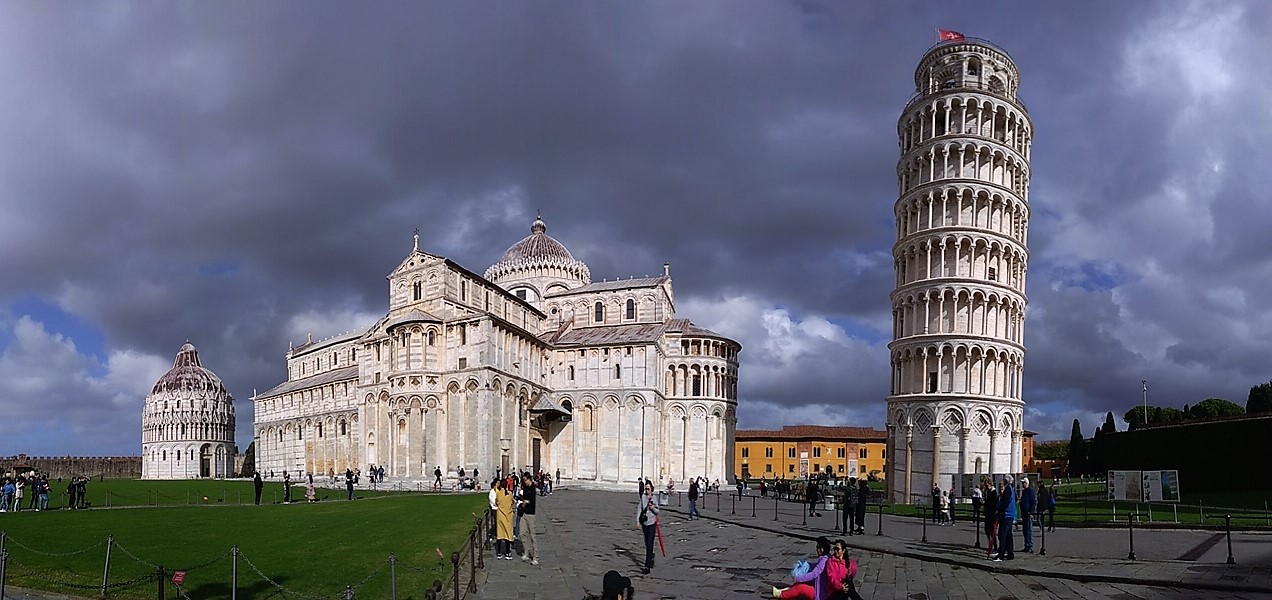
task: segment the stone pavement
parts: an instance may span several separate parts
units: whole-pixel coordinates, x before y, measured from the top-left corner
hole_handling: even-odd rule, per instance
[[[658,555],[653,573],[642,576],[643,543],[634,519],[637,497],[634,493],[561,490],[539,502],[540,567],[521,561],[487,560],[485,573],[479,573],[479,599],[580,599],[586,591],[598,593],[603,572],[613,568],[631,577],[640,598],[712,599],[765,597],[772,587],[788,580],[792,562],[813,553],[812,539],[821,534],[846,539],[860,563],[861,595],[873,599],[937,600],[947,598],[1095,598],[1241,599],[1272,598],[1272,533],[1233,534],[1236,565],[1226,565],[1227,547],[1210,531],[1136,529],[1136,561],[1127,560],[1130,537],[1126,529],[1062,528],[1047,536],[1047,557],[1018,551],[1024,543],[1017,532],[1017,560],[994,564],[973,547],[975,531],[969,524],[928,528],[924,543],[921,520],[883,516],[883,536],[874,535],[880,526],[875,512],[866,521],[868,535],[846,537],[830,532],[836,513],[828,510],[804,523],[802,506],[757,497],[752,518],[752,498],[711,497],[699,506],[703,519],[686,521],[687,504],[665,506],[662,518],[666,557]],[[1034,546],[1040,551],[1043,539],[1037,535]],[[1177,560],[1190,552],[1195,560]]]

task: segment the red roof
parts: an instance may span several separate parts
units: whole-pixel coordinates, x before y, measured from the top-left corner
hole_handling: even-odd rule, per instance
[[[885,441],[887,437],[887,431],[864,427],[842,427],[807,425],[784,426],[781,430],[737,430],[735,434],[735,440],[741,441],[748,440],[756,441],[769,440],[833,440],[858,441]]]

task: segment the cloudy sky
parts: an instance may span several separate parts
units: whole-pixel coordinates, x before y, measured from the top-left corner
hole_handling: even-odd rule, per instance
[[[1036,3],[778,2],[428,2],[360,4],[266,2],[0,3],[0,454],[138,454],[143,397],[188,338],[236,396],[241,447],[251,441],[252,395],[284,380],[287,344],[366,327],[386,311],[386,273],[408,252],[417,226],[423,248],[481,272],[527,232],[536,211],[597,279],[655,274],[670,261],[681,315],[743,342],[739,428],[818,422],[882,427],[888,379],[897,116],[914,91],[913,70],[941,27],[992,40],[1010,52],[1023,72],[1020,93],[1035,124],[1025,377],[1026,425],[1046,439],[1065,438],[1075,417],[1089,434],[1107,410],[1119,415],[1141,401],[1140,380],[1148,379],[1150,403],[1179,407],[1214,395],[1244,404],[1249,386],[1272,379],[1272,78],[1268,77],[1272,4],[1264,2],[1067,2],[1050,9]]]

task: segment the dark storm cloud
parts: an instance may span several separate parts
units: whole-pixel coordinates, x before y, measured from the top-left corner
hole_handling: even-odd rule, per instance
[[[1260,300],[1272,292],[1269,238],[1259,230],[1272,209],[1258,194],[1268,187],[1266,134],[1272,124],[1266,78],[1253,78],[1270,46],[1259,26],[1269,18],[1264,4],[1076,3],[1056,10],[968,3],[577,3],[578,2],[381,4],[375,11],[338,3],[274,3],[231,7],[210,3],[0,7],[0,303],[38,295],[100,329],[115,352],[130,352],[153,358],[130,372],[153,371],[188,336],[239,399],[240,432],[250,430],[252,388],[266,389],[284,378],[282,353],[309,330],[322,337],[367,324],[384,311],[384,276],[409,249],[413,228],[421,228],[422,246],[480,272],[526,233],[536,210],[542,210],[551,232],[603,279],[656,273],[671,261],[682,310],[695,305],[701,313],[688,315],[747,343],[744,351],[742,426],[757,426],[745,410],[747,392],[769,407],[841,406],[854,414],[881,414],[886,354],[877,335],[835,331],[835,322],[888,333],[894,233],[896,118],[914,90],[913,68],[940,26],[991,39],[1012,53],[1024,75],[1020,91],[1035,124],[1026,395],[1101,415],[1130,380],[1172,381],[1162,403],[1177,405],[1264,381],[1272,319]],[[116,389],[92,370],[129,362],[79,367],[89,371],[80,387]],[[739,307],[755,319],[730,320],[709,310],[710,305]],[[121,434],[115,452],[135,452],[135,433]],[[789,363],[780,358],[782,342],[799,342]],[[5,317],[3,331],[14,332],[21,315]],[[852,369],[825,357],[854,358]]]

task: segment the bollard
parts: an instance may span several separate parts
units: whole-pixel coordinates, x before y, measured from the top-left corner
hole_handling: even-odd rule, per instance
[[[721,501],[722,501],[720,492],[718,491],[716,492],[717,498],[717,513],[721,512]]]
[[[923,519],[922,521],[923,525],[922,532],[922,537],[921,542],[925,543],[927,542],[926,531],[927,520],[926,516],[928,511],[922,510],[923,515]]]
[[[778,522],[778,498],[776,494],[774,497],[774,516],[773,520]]]
[[[882,511],[883,505],[881,501],[879,505],[878,518],[878,531],[877,536],[882,536],[882,519],[883,515]],[[862,520],[864,521],[864,516]],[[863,526],[864,529],[864,522]]]
[[[451,560],[453,568],[452,572],[454,580],[454,599],[457,600],[461,599],[460,592],[460,578],[458,569],[459,565],[459,556],[458,552],[453,552],[451,556]]]
[[[1039,520],[1042,526],[1040,527],[1041,533],[1041,548],[1039,554],[1041,556],[1046,556],[1046,543],[1045,536],[1046,538],[1045,513],[1041,513],[1045,516]]]
[[[8,557],[7,552],[0,550],[0,600],[4,600],[5,596],[4,590],[5,588],[5,580],[7,559]]]
[[[344,600],[354,600],[354,593],[350,585],[346,585],[346,588],[344,594]]]
[[[1130,550],[1127,559],[1133,561],[1137,559],[1134,551],[1133,528],[1134,521],[1133,520],[1133,515],[1128,514],[1128,522],[1129,544]]]
[[[972,521],[974,530],[976,530],[976,537],[975,548],[978,549],[982,548],[980,531],[982,527],[980,521],[979,511],[974,511],[974,515]]]
[[[1227,539],[1228,555],[1227,560],[1227,564],[1232,565],[1236,564],[1233,556],[1231,530],[1231,514],[1224,516],[1225,520]]]
[[[802,505],[801,507],[801,513],[803,517],[802,521],[802,525],[806,526],[807,524],[807,515],[808,517],[807,511],[802,508]]]
[[[389,558],[390,572],[390,584],[391,600],[396,600],[396,585],[395,568],[396,558],[394,554],[390,554]]]
[[[731,515],[735,515],[737,513],[735,512],[736,506],[736,498],[735,498],[731,496]]]
[[[231,594],[231,600],[237,600],[237,588],[238,562],[239,550],[237,545],[233,545],[231,553],[232,555],[232,571]]]
[[[756,503],[756,497],[752,496],[753,503],[752,512],[752,518],[756,518],[756,509],[755,511]]]
[[[166,576],[164,567],[161,564],[157,569],[158,593],[157,600],[165,600],[165,582]]]
[[[106,547],[106,556],[100,592],[102,598],[106,598],[111,549],[113,542],[113,534],[108,535]]]
[[[1203,525],[1205,524],[1204,507],[1204,503],[1201,501],[1198,502],[1199,514],[1199,524]]]
[[[682,505],[682,501],[681,494],[678,490],[676,493],[677,499],[677,507],[681,507]]]
[[[480,543],[476,553],[477,561],[477,568],[484,569],[484,554],[486,533],[488,529],[484,521],[484,515],[483,518],[479,518],[477,522],[478,533],[477,533]]]

